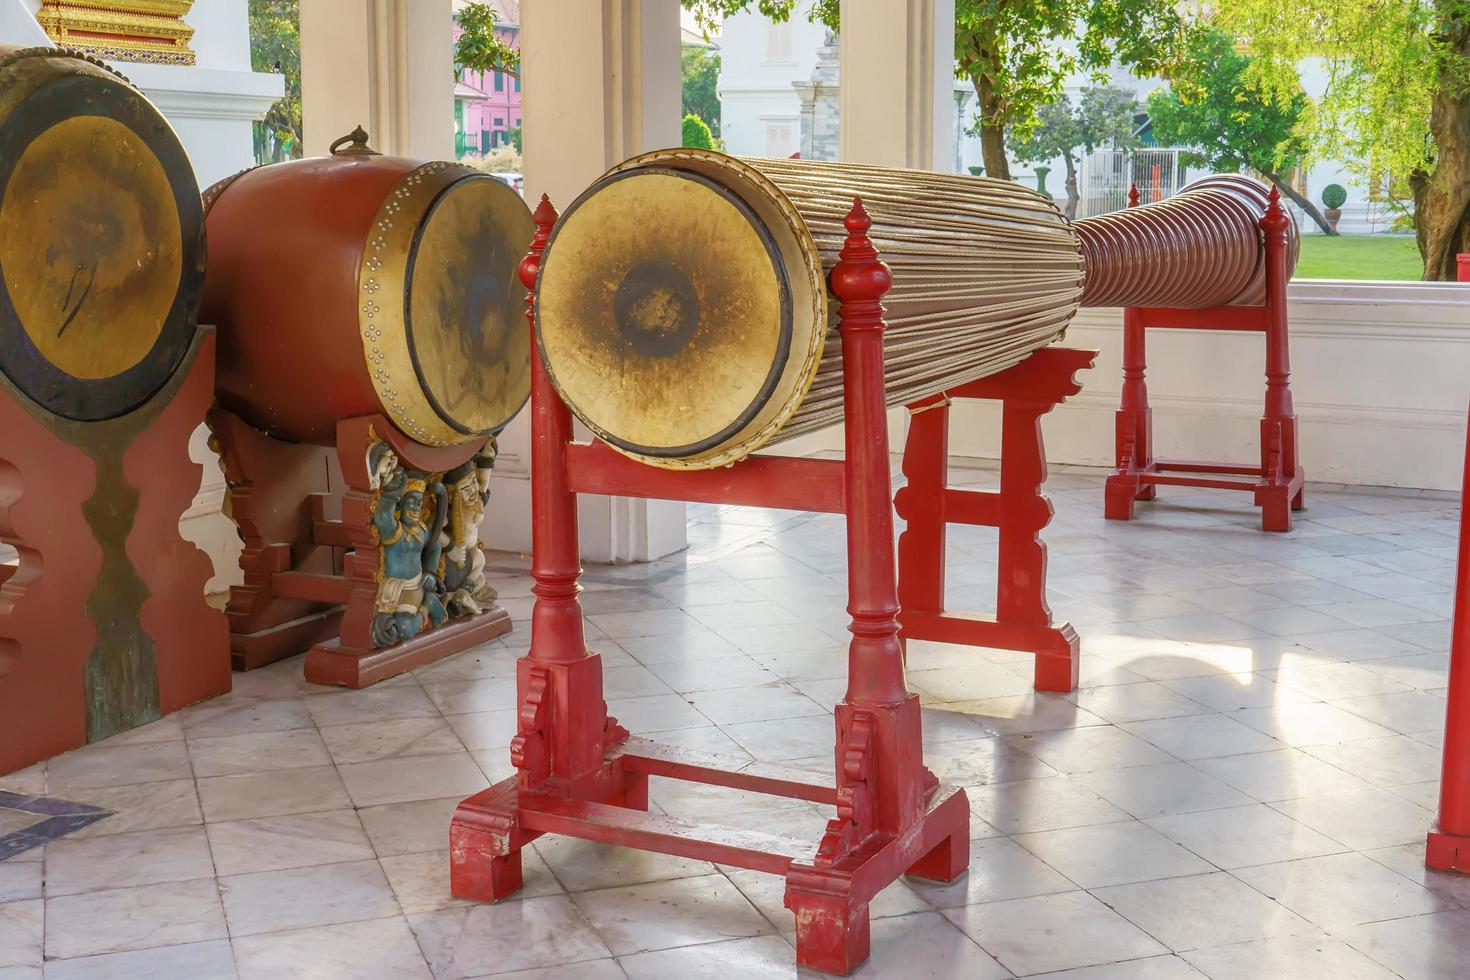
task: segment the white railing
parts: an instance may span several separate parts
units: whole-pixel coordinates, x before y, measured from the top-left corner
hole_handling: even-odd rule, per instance
[[[1129,188],[1136,183],[1140,192],[1141,203],[1151,203],[1167,198],[1178,192],[1189,181],[1188,171],[1180,159],[1187,150],[1181,148],[1141,148],[1132,150],[1100,149],[1082,161],[1078,218],[1109,213],[1126,208]]]

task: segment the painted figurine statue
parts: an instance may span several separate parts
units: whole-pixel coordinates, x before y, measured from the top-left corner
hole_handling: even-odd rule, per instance
[[[377,495],[372,518],[380,549],[380,575],[371,638],[377,647],[389,646],[440,625],[450,618],[484,612],[497,596],[484,577],[485,558],[479,541],[480,525],[488,500],[489,476],[495,453],[493,442],[471,461],[444,474],[405,469],[388,444],[378,439],[368,451],[371,486]]]

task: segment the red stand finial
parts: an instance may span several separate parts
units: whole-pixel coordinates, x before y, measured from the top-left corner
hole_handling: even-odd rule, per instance
[[[1128,207],[1132,208],[1138,206],[1140,202],[1140,194],[1136,182],[1130,184],[1128,196]]]
[[[860,197],[855,197],[853,206],[844,220],[848,235],[839,254],[840,260],[830,274],[829,281],[833,292],[843,304],[843,330],[881,328],[881,307],[877,307],[878,302],[891,286],[892,278],[889,269],[879,258],[878,253],[867,233],[871,226],[871,220],[863,206]],[[871,310],[862,304],[875,304]]]
[[[1284,244],[1287,240],[1291,223],[1291,219],[1281,204],[1278,189],[1273,184],[1268,193],[1268,205],[1259,222],[1259,226],[1266,237],[1267,244],[1277,242]]]
[[[541,257],[544,252],[552,229],[559,216],[548,195],[543,194],[533,216],[537,229],[530,245],[528,253],[519,264],[517,268],[519,279],[528,290],[534,290]]]

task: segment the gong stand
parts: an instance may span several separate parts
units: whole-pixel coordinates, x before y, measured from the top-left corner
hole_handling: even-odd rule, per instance
[[[1269,531],[1289,531],[1292,511],[1302,509],[1304,472],[1298,461],[1297,422],[1290,389],[1287,288],[1290,275],[1286,264],[1290,219],[1280,205],[1278,190],[1271,188],[1268,207],[1259,222],[1265,245],[1265,303],[1261,306],[1224,306],[1201,310],[1162,308],[1124,308],[1123,379],[1120,408],[1116,414],[1116,471],[1105,480],[1105,518],[1115,520],[1132,520],[1135,500],[1154,500],[1160,485],[1176,485],[1251,492],[1262,511],[1262,528]],[[1264,411],[1260,424],[1260,465],[1161,459],[1152,456],[1152,420],[1145,379],[1145,332],[1150,328],[1263,332],[1266,337],[1266,387]],[[1135,185],[1129,192],[1129,207],[1136,207],[1140,198]]]
[[[202,466],[189,458],[189,441],[212,399],[215,347],[213,329],[201,328],[165,386],[133,411],[101,421],[77,421],[47,412],[0,375],[0,537],[19,552],[18,563],[0,565],[0,774],[79,746],[150,722],[190,704],[230,691],[226,620],[205,601],[205,586],[213,571],[209,558],[179,532],[179,523],[198,491]]]
[[[857,200],[845,221],[849,235],[829,282],[842,307],[846,455],[843,461],[756,456],[717,470],[679,471],[654,468],[620,455],[599,442],[575,444],[570,411],[555,393],[536,353],[532,352],[532,492],[534,604],[530,652],[517,663],[518,731],[510,747],[516,775],[460,803],[450,828],[451,889],[459,897],[492,902],[512,895],[522,884],[521,847],[547,832],[763,871],[786,878],[785,905],[795,913],[798,964],[845,975],[866,959],[869,948],[869,901],[902,874],[949,882],[966,871],[970,817],[964,790],[939,783],[923,764],[919,699],[906,688],[898,625],[884,384],[881,299],[891,280],[866,234],[870,221]],[[843,514],[847,519],[849,607],[852,616],[848,691],[835,708],[835,780],[738,759],[714,757],[633,738],[606,713],[600,658],[586,648],[578,581],[577,493],[657,498]],[[649,775],[815,802],[837,809],[819,843],[646,813]],[[536,211],[537,234],[519,275],[530,290],[557,213],[545,197]]]
[[[897,491],[894,505],[906,524],[898,542],[901,637],[1035,653],[1034,686],[1040,691],[1069,692],[1076,688],[1079,673],[1079,638],[1069,623],[1053,621],[1046,597],[1046,546],[1038,537],[1054,513],[1041,491],[1047,472],[1040,417],[1081,389],[1074,374],[1092,366],[1097,351],[1050,347],[1038,350],[1016,366],[912,404],[902,466],[908,484]],[[1001,472],[998,491],[948,487],[948,438],[950,404],[957,399],[999,400],[1002,404]],[[947,528],[950,523],[997,527],[999,532],[997,593],[994,614],[945,610],[945,550]]]
[[[1467,451],[1462,489],[1462,500],[1457,568],[1446,697],[1447,702],[1439,806],[1436,820],[1427,837],[1425,865],[1432,869],[1470,875],[1470,520],[1470,502],[1464,495],[1464,489],[1470,486],[1470,442]]]
[[[409,439],[380,414],[339,421],[335,449],[274,440],[216,404],[208,418],[230,488],[230,513],[245,543],[240,561],[244,582],[232,588],[227,608],[234,668],[245,671],[307,651],[303,676],[314,683],[360,688],[438,660],[510,631],[510,616],[498,606],[479,614],[448,621],[391,646],[374,647],[371,634],[381,573],[378,536],[371,520],[378,497],[368,469],[368,451],[375,441],[385,441],[405,469],[439,474],[468,462],[484,447],[481,442],[451,447],[431,447]]]

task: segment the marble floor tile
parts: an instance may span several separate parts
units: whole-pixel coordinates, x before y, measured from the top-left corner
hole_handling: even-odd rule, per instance
[[[225,913],[233,937],[388,917],[400,912],[393,893],[376,859],[222,877],[220,883]]]
[[[1201,980],[1205,975],[1193,967],[1182,958],[1174,955],[1160,955],[1103,965],[1086,967],[1045,974],[1046,980]]]
[[[1323,935],[1282,936],[1251,942],[1189,951],[1183,955],[1196,969],[1213,980],[1262,980],[1266,978],[1329,977],[1333,980],[1394,980],[1398,976],[1338,940]]]
[[[227,932],[217,884],[213,877],[193,880],[48,898],[45,904],[46,929],[45,948],[47,958],[61,959],[226,938]]]
[[[454,754],[386,759],[377,761],[338,765],[338,771],[354,805],[361,807],[438,798],[447,795],[468,796],[488,786],[489,782],[468,753],[459,752]]]
[[[184,742],[179,741],[154,744],[132,745],[113,747],[100,743],[74,750],[49,760],[47,767],[47,792],[69,798],[76,798],[86,789],[190,778],[192,773]]]
[[[46,845],[46,895],[50,897],[109,889],[213,877],[214,868],[203,826],[146,831],[82,840],[59,840]]]
[[[345,808],[352,804],[335,767],[325,766],[272,772],[203,778],[196,781],[206,822],[234,820]]]
[[[0,903],[0,967],[27,966],[40,963],[42,959],[44,911],[42,902],[38,899]]]
[[[1466,948],[1470,946],[1470,911],[1458,909],[1425,915],[1395,919],[1342,929],[1337,932],[1337,937],[1406,980],[1442,980],[1463,975]]]
[[[940,780],[956,785],[968,786],[1053,777],[1058,773],[1035,755],[1014,747],[1017,743],[992,737],[968,741],[945,742],[931,747],[926,754],[926,763]]]
[[[1335,706],[1398,733],[1410,734],[1443,730],[1446,705],[1443,697],[1419,691],[1344,699],[1334,702]]]
[[[1015,838],[1017,842],[1083,888],[1092,889],[1110,885],[1205,873],[1214,870],[1209,863],[1140,822],[1127,822],[1020,835]]]
[[[1454,903],[1360,854],[1347,853],[1239,869],[1233,874],[1263,894],[1329,931],[1376,921],[1430,913],[1454,907]]]
[[[750,903],[755,906],[772,926],[794,941],[795,921],[793,912],[785,907],[785,881],[783,877],[750,870],[726,869],[726,875]],[[900,879],[887,886],[872,899],[869,908],[870,918],[875,920],[932,911],[932,907],[911,887],[916,880]]]
[[[1107,726],[1074,729],[1004,737],[1006,744],[1030,754],[1060,772],[1072,774],[1171,762],[1176,761],[1174,757],[1119,728]]]
[[[455,796],[396,804],[389,804],[362,808],[357,811],[366,832],[379,857],[384,857],[440,849],[447,846],[450,823],[454,812],[463,797]]]
[[[944,914],[1004,967],[1019,976],[1086,967],[1166,953],[1167,949],[1086,892],[1066,893],[973,905],[947,910]]]
[[[1125,724],[1118,726],[1124,731],[1151,744],[1177,758],[1191,760],[1269,751],[1282,747],[1280,742],[1229,717],[1219,714],[1206,714]]]
[[[311,729],[298,729],[191,738],[187,745],[196,778],[330,765],[332,761],[319,734]]]
[[[557,967],[588,960],[606,959],[611,953],[568,896],[551,896],[449,909],[409,916],[409,921],[436,980],[451,980],[540,968]]]
[[[333,762],[341,765],[415,756],[451,754],[466,747],[446,719],[435,716],[392,719],[322,727],[319,731]],[[500,744],[508,746],[509,736]]]
[[[8,861],[0,863],[0,904],[32,899],[42,898],[43,862],[24,862]]]
[[[134,831],[202,824],[203,819],[197,789],[193,779],[179,779],[122,786],[89,788],[84,791],[88,804],[110,810],[110,816],[71,833],[67,838],[73,840],[115,835]]]
[[[648,735],[675,729],[707,726],[711,721],[681,696],[669,694],[635,698],[609,699],[608,710],[623,725],[635,734]],[[830,717],[825,719],[830,725]]]
[[[724,726],[722,730],[745,750],[758,759],[776,761],[810,757],[813,747],[832,740],[836,734],[831,716],[809,716],[775,721],[765,721]]]
[[[1285,745],[1299,747],[1392,736],[1394,732],[1333,704],[1312,702],[1248,709],[1232,713],[1232,718],[1273,737]]]
[[[1274,802],[1320,794],[1342,793],[1371,788],[1372,784],[1345,770],[1316,758],[1298,749],[1285,750],[1220,758],[1197,760],[1192,764],[1195,768],[1263,802]]]
[[[1220,868],[1229,869],[1343,852],[1347,847],[1264,805],[1253,805],[1169,816],[1147,820],[1146,824]]]
[[[1435,817],[1430,811],[1385,790],[1365,790],[1341,795],[1319,795],[1271,804],[1275,809],[1353,849],[1367,850],[1421,840]]]
[[[536,851],[566,889],[573,892],[632,885],[677,878],[708,875],[715,871],[714,866],[707,862],[557,836],[546,836],[535,842]]]
[[[189,738],[245,734],[284,730],[310,728],[312,724],[304,698],[294,697],[268,700],[218,699],[184,709],[179,715],[185,736]]]
[[[630,980],[716,980],[790,980],[797,976],[792,947],[780,936],[758,936],[748,938],[654,951],[621,957],[618,962],[623,974]]]
[[[913,878],[904,879],[914,893],[935,908],[955,908],[989,902],[1070,891],[1076,889],[1076,884],[1014,841],[1004,836],[970,841],[970,859],[967,873],[955,882],[943,883]]]
[[[668,661],[651,664],[649,668],[674,691],[681,694],[693,692],[737,688],[749,688],[772,684],[780,680],[776,674],[761,666],[749,656],[742,656]]]
[[[1309,921],[1261,894],[1230,874],[1216,872],[1197,876],[1148,881],[1092,890],[1094,896],[1175,952],[1301,933],[1315,934],[1319,931]]]
[[[734,689],[704,690],[683,695],[684,699],[706,718],[720,726],[819,715],[830,718],[829,711],[788,685],[779,682],[773,685]]]
[[[728,879],[721,875],[707,875],[583,893],[574,896],[577,906],[612,952],[617,956],[646,951],[758,935],[774,931],[772,926]],[[664,910],[672,906],[680,910],[679,916],[668,916]]]
[[[1180,762],[1080,774],[1071,778],[1133,817],[1140,819],[1248,804],[1254,802],[1251,797],[1208,775],[1189,764]]]
[[[323,980],[327,978],[373,978],[377,980],[429,980],[433,977],[413,934],[402,916],[235,938],[233,946],[241,980]]]
[[[1443,754],[1437,749],[1407,736],[1394,736],[1389,738],[1360,740],[1348,743],[1308,747],[1306,751],[1315,757],[1354,774],[1381,787],[1393,787],[1437,778]]]
[[[432,703],[424,714],[431,715],[435,709],[445,715],[462,714],[502,709],[516,704],[516,682],[514,676],[474,680],[424,684],[423,690]]]
[[[443,719],[463,747],[473,752],[507,747],[518,730],[518,713],[514,706],[496,710],[447,716]]]
[[[1144,682],[1135,684],[1123,684],[1080,690],[1073,696],[1078,706],[1110,723],[1118,724],[1207,713],[1211,710],[1208,706],[1184,696],[1157,682]]]
[[[206,827],[217,876],[224,876],[371,859],[376,856],[356,812],[344,809],[310,813],[211,823]]]
[[[233,952],[229,941],[220,939],[208,941],[114,953],[48,962],[45,967],[47,980],[94,980],[99,977],[111,980],[167,980],[173,978],[192,980],[236,980],[237,974]]]
[[[1130,815],[1091,789],[1085,776],[1071,777],[1059,776],[966,787],[971,809],[1004,834],[1013,834],[1062,829],[1128,820]]]
[[[945,710],[962,712],[971,717],[988,733],[999,735],[1021,734],[1105,725],[1104,720],[1079,707],[1065,695],[1032,693],[945,704]]]

